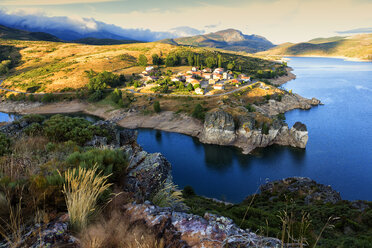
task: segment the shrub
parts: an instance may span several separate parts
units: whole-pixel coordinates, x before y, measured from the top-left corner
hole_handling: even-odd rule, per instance
[[[43,128],[42,127],[39,123],[35,122],[36,123],[33,123],[24,129],[25,134],[29,135],[30,136],[36,136],[42,133],[43,132]]]
[[[103,175],[107,176],[113,174],[110,177],[110,182],[119,182],[125,175],[128,162],[125,155],[121,150],[99,149],[94,148],[85,152],[75,152],[68,156],[66,160],[66,163],[75,167],[80,166],[80,167],[90,169],[96,166],[98,171],[103,173]]]
[[[141,54],[138,59],[138,65],[145,67],[147,66],[148,61],[145,55],[143,54]]]
[[[119,103],[120,100],[122,100],[122,92],[116,88],[115,89],[111,94],[111,98],[114,103]]]
[[[255,112],[256,110],[249,102],[245,107],[248,111],[249,112]]]
[[[285,113],[279,113],[277,116],[277,118],[280,120],[284,120],[282,121],[286,120],[286,118],[284,114]]]
[[[192,196],[196,195],[194,189],[190,186],[185,186],[182,192],[184,197],[186,198]]]
[[[88,101],[92,102],[96,102],[102,100],[103,98],[103,92],[100,90],[96,90],[98,91],[94,91],[88,98]]]
[[[52,102],[56,100],[54,95],[51,93],[47,93],[43,95],[41,99],[41,102],[44,103],[48,103]]]
[[[24,121],[26,121],[28,123],[42,123],[46,118],[45,116],[37,114],[27,114],[29,115],[25,115],[19,120]]]
[[[154,111],[157,113],[161,112],[161,109],[159,101],[155,101],[157,102],[154,102],[153,108],[154,106]]]
[[[78,169],[67,170],[64,174],[65,183],[63,187],[63,192],[65,196],[66,205],[68,210],[70,221],[71,226],[76,230],[80,230],[86,227],[88,222],[88,217],[94,212],[98,197],[108,189],[112,185],[107,182],[108,176],[101,176],[99,172],[97,175],[97,167],[93,167],[93,169],[87,169],[79,167]]]
[[[1,133],[0,134],[0,156],[1,156],[7,153],[8,151],[9,153],[10,144],[10,140],[5,134]]]
[[[88,121],[82,118],[64,116],[62,115],[54,115],[49,119],[45,121],[43,127],[45,135],[50,139],[54,141],[67,141],[71,140],[79,144],[83,144],[88,141],[92,139],[93,135],[105,136],[104,130],[100,130],[100,129],[94,126]]]
[[[204,120],[205,116],[205,111],[203,107],[199,104],[197,104],[194,109],[192,113],[192,117],[202,120]]]
[[[113,74],[115,73],[105,71],[97,74],[93,71],[88,71],[90,72],[87,72],[89,78],[88,89],[88,90],[92,92],[96,91],[100,91],[109,87],[116,87],[122,84],[121,80],[123,80],[119,75]]]
[[[269,133],[269,125],[267,123],[263,123],[261,131],[262,134],[268,135]]]

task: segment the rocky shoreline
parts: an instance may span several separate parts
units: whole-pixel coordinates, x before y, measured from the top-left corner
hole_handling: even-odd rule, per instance
[[[203,143],[240,147],[243,153],[247,154],[258,147],[265,147],[274,144],[305,148],[308,138],[308,134],[305,124],[299,123],[290,128],[284,122],[274,122],[270,127],[268,133],[263,133],[260,128],[255,127],[255,120],[248,112],[243,116],[239,117],[238,124],[233,118],[223,107],[216,111],[207,113],[204,123],[196,119],[184,114],[177,114],[170,111],[164,111],[158,114],[145,115],[136,110],[113,110],[108,107],[97,108],[95,105],[84,102],[76,101],[61,102],[49,104],[4,101],[0,103],[0,111],[8,113],[29,114],[44,114],[75,113],[80,112],[99,117],[103,119],[112,121],[122,127],[131,129],[142,128],[148,128],[171,132],[180,133],[198,138]],[[316,99],[307,99],[302,97],[297,94],[285,94],[280,101],[270,100],[266,103],[262,105],[253,105],[256,110],[266,116],[274,116],[295,109],[309,109],[322,103]]]

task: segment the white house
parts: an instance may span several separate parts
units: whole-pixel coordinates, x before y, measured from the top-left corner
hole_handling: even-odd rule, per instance
[[[225,88],[223,84],[216,84],[212,87],[216,90],[224,90]]]
[[[154,68],[153,66],[148,66],[144,69],[148,72],[149,72],[155,69]]]
[[[198,71],[198,67],[192,67],[191,71],[192,70],[194,72]]]
[[[200,88],[196,88],[195,91],[195,93],[199,95],[203,95],[204,94],[204,90]]]

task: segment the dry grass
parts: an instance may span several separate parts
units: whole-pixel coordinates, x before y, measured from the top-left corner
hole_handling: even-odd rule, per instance
[[[67,170],[64,174],[65,182],[63,190],[70,219],[71,226],[77,230],[80,230],[86,227],[88,222],[88,218],[95,210],[97,200],[99,196],[112,185],[107,182],[109,176],[101,176],[101,173],[97,173],[97,166],[92,169],[76,168]]]
[[[147,228],[144,222],[131,222],[129,217],[116,211],[113,211],[110,217],[101,219],[98,223],[90,226],[82,233],[80,241],[83,248],[101,248],[106,247],[129,248],[163,248],[164,246],[162,239],[158,240],[153,232]]]
[[[174,185],[173,182],[167,183],[168,182],[163,182],[162,188],[156,193],[152,199],[152,202],[156,205],[162,207],[171,207],[175,205],[176,204],[181,203],[183,202],[182,193],[179,189],[178,191],[177,185]]]

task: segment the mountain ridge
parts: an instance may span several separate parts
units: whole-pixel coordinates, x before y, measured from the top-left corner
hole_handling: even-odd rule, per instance
[[[218,48],[226,50],[235,51],[243,51],[251,53],[263,51],[276,46],[264,37],[255,34],[251,35],[244,35],[241,31],[231,28],[207,34],[185,37],[169,39],[160,40],[159,42],[176,45],[187,45],[199,47],[207,47]]]

